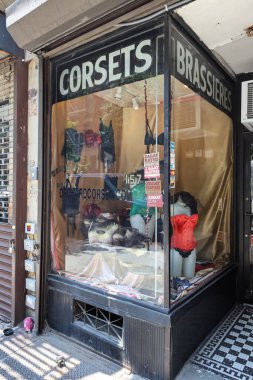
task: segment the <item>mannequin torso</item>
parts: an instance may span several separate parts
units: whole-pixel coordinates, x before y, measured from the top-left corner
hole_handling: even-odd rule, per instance
[[[171,212],[171,222],[173,229],[173,234],[171,238],[171,248],[170,252],[171,258],[171,275],[174,277],[181,277],[182,275],[187,278],[191,278],[195,275],[196,255],[196,241],[194,235],[194,227],[196,226],[198,219],[198,215],[196,212],[192,214],[193,210],[188,206],[184,202],[180,196],[179,196],[176,202],[171,205],[170,214]]]

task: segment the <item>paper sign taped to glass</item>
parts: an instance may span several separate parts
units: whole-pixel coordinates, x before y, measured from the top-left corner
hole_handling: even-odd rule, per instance
[[[163,201],[162,194],[148,194],[147,197],[147,207],[163,207]]]
[[[144,177],[145,179],[154,178],[160,178],[160,174],[159,157],[159,152],[154,153],[146,154],[144,156]]]
[[[145,191],[147,195],[154,195],[161,194],[161,181],[146,181],[145,184]]]
[[[145,179],[154,178],[160,178],[160,170],[159,165],[152,165],[154,166],[149,166],[144,168],[144,177]]]
[[[144,167],[152,166],[155,165],[159,165],[159,152],[155,152],[157,153],[144,154]]]

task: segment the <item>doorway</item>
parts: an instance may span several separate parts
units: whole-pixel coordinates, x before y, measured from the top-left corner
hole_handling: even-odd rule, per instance
[[[21,60],[12,57],[0,63],[0,320],[5,321],[9,321],[14,325],[20,322],[23,318],[25,314],[25,300],[24,296],[25,282],[25,274],[24,265],[25,253],[23,245],[24,235],[24,225],[26,213],[27,167],[27,64]]]
[[[243,285],[245,298],[248,303],[253,303],[253,133],[245,133],[244,138],[244,230],[243,228],[244,234],[243,238],[244,244],[244,249],[243,280]]]

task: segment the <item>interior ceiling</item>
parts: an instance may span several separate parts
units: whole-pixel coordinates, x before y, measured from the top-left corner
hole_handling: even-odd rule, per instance
[[[114,88],[105,90],[95,93],[95,95],[101,97],[107,101],[117,105],[122,108],[131,107],[133,106],[133,98],[136,101],[139,107],[143,107],[145,102],[145,95],[144,91],[145,81],[143,80],[123,85],[119,87]],[[147,79],[146,83],[147,105],[153,105],[163,103],[164,93],[163,78],[163,74],[158,76]]]
[[[253,0],[196,0],[184,6],[176,11],[184,20],[205,44],[228,68],[236,74],[253,72],[253,31],[251,36],[247,36],[246,29],[253,26]]]
[[[97,92],[96,91],[95,95],[100,97],[107,101],[116,105],[123,108],[134,107],[133,99],[135,99],[138,105],[137,107],[144,107],[145,103],[145,81],[144,80],[140,81],[134,82],[122,86]],[[164,100],[164,75],[158,75],[158,76],[146,79],[146,85],[147,103],[149,106],[163,104]],[[192,90],[178,80],[174,78],[172,82],[172,96],[174,100],[179,101],[183,101],[193,97],[196,95]]]

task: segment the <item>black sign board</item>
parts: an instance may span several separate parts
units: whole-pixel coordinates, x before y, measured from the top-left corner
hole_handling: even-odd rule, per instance
[[[173,75],[182,82],[186,84],[196,92],[211,102],[230,115],[232,111],[232,88],[230,83],[222,72],[215,69],[208,59],[201,51],[197,46],[192,44],[185,36],[174,27],[172,29],[172,61]]]
[[[133,37],[132,35],[119,42],[108,44],[97,50],[90,53],[80,51],[73,56],[69,56],[55,65],[56,69],[56,76],[53,77],[53,103],[74,98],[139,80],[157,75],[163,72],[163,37],[161,28],[153,28],[155,29],[143,32]]]
[[[120,40],[114,42],[105,40],[104,44],[92,52],[85,47],[70,53],[55,61],[53,65],[52,98],[53,103],[82,96],[88,94],[140,80],[163,73],[163,49],[170,44],[164,43],[164,37],[162,28],[157,26],[152,29],[140,31],[136,34],[131,33]],[[232,87],[227,77],[221,70],[217,70],[211,61],[198,45],[193,42],[173,25],[172,30],[172,39],[170,55],[172,60],[172,73],[175,77],[228,114],[232,114]]]

